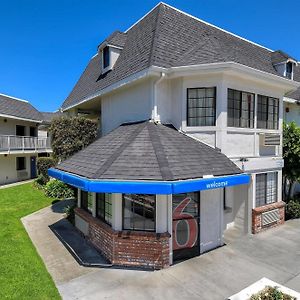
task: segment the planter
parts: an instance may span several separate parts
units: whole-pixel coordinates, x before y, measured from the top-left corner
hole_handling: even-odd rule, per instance
[[[263,278],[246,288],[241,291],[240,292],[229,297],[228,300],[249,300],[252,295],[257,293],[261,291],[266,287],[269,286],[273,287],[277,287],[279,291],[296,298],[296,299],[300,299],[300,293],[297,292],[281,285],[277,283],[266,278]]]

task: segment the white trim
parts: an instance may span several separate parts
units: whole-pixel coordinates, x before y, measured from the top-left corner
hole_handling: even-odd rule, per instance
[[[0,117],[6,118],[19,120],[31,122],[38,123],[42,123],[42,121],[40,120],[36,120],[24,118],[13,116],[12,115],[0,114]]]
[[[163,2],[160,2],[155,6],[147,13],[131,26],[124,32],[126,33],[143,19],[148,15],[157,7],[161,4],[162,4],[176,11],[194,19],[207,25],[222,31],[233,36],[242,40],[250,43],[254,45],[267,50],[271,52],[275,52],[271,49],[266,47],[251,41],[247,39],[228,31],[210,23],[203,20],[199,18],[180,10],[180,9],[177,8]]]
[[[27,103],[29,103],[29,101],[22,99],[18,98],[8,95],[1,93],[0,92],[0,96],[8,97],[9,98],[19,101]]]
[[[257,77],[258,74],[262,79],[269,80],[273,80],[283,84],[287,86],[292,89],[300,87],[300,82],[295,81],[262,71],[234,62],[223,62],[219,63],[214,63],[204,64],[185,66],[166,68],[156,66],[152,66],[139,72],[133,74],[120,81],[117,82],[97,92],[77,103],[73,105],[67,107],[63,109],[63,112],[68,110],[95,98],[106,94],[126,85],[146,77],[150,75],[154,75],[159,76],[161,72],[165,73],[171,77],[178,77],[183,76],[192,75],[200,71],[212,71],[216,72],[233,71],[241,71],[248,75]]]

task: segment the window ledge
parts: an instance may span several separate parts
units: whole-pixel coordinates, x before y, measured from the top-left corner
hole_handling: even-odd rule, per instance
[[[285,206],[286,205],[285,202],[281,201],[277,202],[269,204],[259,207],[254,208],[253,211],[254,214],[261,214],[261,213],[269,211],[275,209],[281,208]]]

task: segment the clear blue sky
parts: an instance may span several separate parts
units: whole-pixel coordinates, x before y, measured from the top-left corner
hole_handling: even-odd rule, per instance
[[[107,37],[114,30],[125,30],[157,4],[155,0],[135,0],[109,1],[97,0],[0,0],[0,92],[28,100],[41,111],[54,111],[60,106],[78,79],[90,58],[95,54],[97,45]],[[262,0],[258,1],[224,0],[167,0],[165,2],[195,16],[274,50],[282,49],[300,61],[300,23],[299,19],[300,1],[296,0]]]

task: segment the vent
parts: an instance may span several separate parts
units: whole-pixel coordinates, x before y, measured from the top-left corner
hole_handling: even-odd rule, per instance
[[[28,172],[26,171],[19,171],[18,170],[17,175],[18,180],[23,180],[28,179]]]
[[[266,134],[262,135],[262,142],[263,146],[275,146],[280,145],[280,135],[278,134]]]
[[[270,211],[262,213],[262,218],[261,223],[262,221],[262,227],[267,226],[276,222],[280,220],[280,218],[279,209],[275,209]]]

